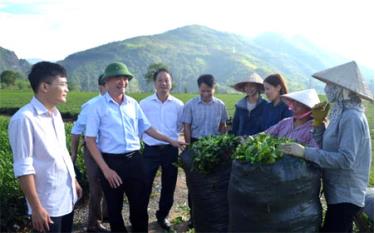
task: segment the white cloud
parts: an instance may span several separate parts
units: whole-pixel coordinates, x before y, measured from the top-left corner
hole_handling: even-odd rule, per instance
[[[305,0],[224,0],[220,1],[204,0],[165,0],[153,1],[141,0],[133,1],[111,0],[102,1],[74,0],[40,0],[36,1],[18,0],[3,0],[0,4],[0,31],[1,29],[0,46],[13,50],[21,57],[37,57],[54,60],[61,59],[72,53],[114,41],[120,40],[139,35],[154,34],[178,27],[190,24],[201,24],[220,30],[251,36],[267,31],[274,31],[289,35],[302,34],[317,44],[347,56],[359,59],[366,63],[375,59],[369,49],[373,49],[374,34],[371,25],[373,21],[372,0],[332,0],[328,1],[320,0],[309,1]],[[21,11],[16,14],[1,9],[9,9],[13,6]]]

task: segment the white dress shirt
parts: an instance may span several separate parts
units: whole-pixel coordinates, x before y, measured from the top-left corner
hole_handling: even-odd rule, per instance
[[[182,128],[182,120],[183,106],[184,106],[182,101],[170,95],[164,103],[160,101],[156,94],[155,94],[143,99],[140,103],[140,105],[147,118],[151,124],[153,128],[157,129],[161,133],[177,141],[180,132]],[[146,134],[143,135],[143,140],[147,145],[152,146],[154,145],[169,144],[165,142],[157,140],[150,136]]]
[[[74,205],[77,199],[75,184],[75,174],[73,164],[66,146],[66,142],[64,125],[60,113],[56,108],[50,113],[40,101],[34,97],[31,102],[23,107],[11,118],[8,131],[10,144],[13,152],[14,166],[14,173],[16,177],[33,174],[35,181],[36,191],[42,205],[51,217],[59,217],[71,213]],[[28,214],[32,214],[31,206],[28,202]]]

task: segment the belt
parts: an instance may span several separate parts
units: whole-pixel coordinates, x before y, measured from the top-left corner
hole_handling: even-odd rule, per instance
[[[198,138],[193,138],[192,136],[191,141],[191,143],[193,143],[199,140]]]
[[[125,158],[129,159],[135,157],[138,151],[137,149],[136,151],[132,151],[132,152],[116,154],[112,153],[108,153],[102,152],[103,157],[111,158],[115,158],[116,160],[116,158],[120,159]]]
[[[147,145],[145,142],[144,146],[149,148],[163,150],[161,149],[165,149],[169,147],[173,147],[169,144],[154,145],[151,145],[153,146]]]

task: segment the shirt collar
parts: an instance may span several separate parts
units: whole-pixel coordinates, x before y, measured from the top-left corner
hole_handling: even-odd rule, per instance
[[[210,104],[216,102],[216,98],[213,96],[211,101],[207,103],[202,100],[201,96],[198,96],[198,103],[206,104]]]
[[[107,91],[104,95],[104,97],[107,103],[108,102],[112,102],[118,104],[110,95]],[[126,95],[124,93],[124,97],[123,100],[121,104],[126,104],[128,103],[128,99]]]
[[[38,115],[40,115],[49,114],[49,110],[34,96],[31,101],[30,103],[31,103],[35,110]],[[57,114],[57,110],[56,107],[53,107],[52,112],[51,110],[52,115],[56,115]]]
[[[156,91],[151,97],[152,100],[155,100],[161,102],[157,95]],[[169,94],[166,100],[167,101],[171,101],[172,100],[172,96],[173,95]]]

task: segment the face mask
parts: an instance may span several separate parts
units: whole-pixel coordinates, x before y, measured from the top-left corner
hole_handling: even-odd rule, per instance
[[[342,88],[338,86],[331,84],[326,84],[324,90],[326,94],[328,101],[332,103],[337,101],[339,98],[339,97],[342,92]]]

